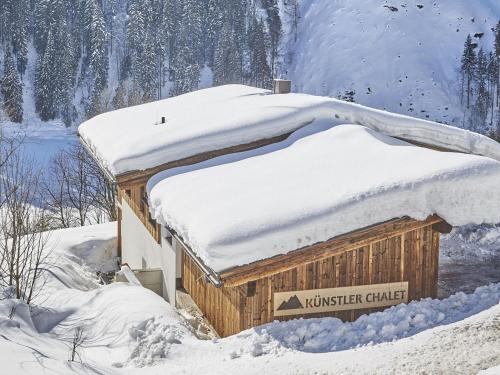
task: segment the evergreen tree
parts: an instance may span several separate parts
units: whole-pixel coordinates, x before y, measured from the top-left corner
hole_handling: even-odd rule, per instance
[[[267,58],[267,51],[266,47],[267,43],[265,35],[264,25],[254,17],[253,24],[249,31],[249,44],[251,60],[250,68],[251,84],[258,87],[267,88],[271,88],[272,78],[271,69],[270,69]]]
[[[219,85],[233,83],[240,83],[242,79],[242,58],[237,45],[234,31],[231,27],[229,22],[224,22],[224,25],[220,33],[217,43],[214,56],[213,72],[214,74],[214,84]]]
[[[494,56],[496,60],[496,66],[498,67],[497,71],[496,88],[496,105],[500,112],[500,21],[499,21],[496,26],[494,30],[495,41],[494,44]]]
[[[108,68],[107,32],[101,7],[98,5],[97,0],[93,0],[93,4],[91,12],[90,37],[90,68],[93,74],[94,82],[94,86],[98,92],[101,92],[107,84]]]
[[[498,73],[499,66],[497,58],[493,52],[489,52],[487,60],[487,70],[488,90],[489,100],[490,122],[490,128],[493,128],[494,117],[495,111],[495,97],[497,88],[499,71]]]
[[[13,52],[16,57],[18,71],[22,76],[25,72],[27,64],[29,23],[29,11],[30,9],[29,0],[17,0],[12,3],[13,13],[14,18],[12,22],[15,27],[12,28],[12,42]]]
[[[181,5],[179,29],[175,46],[175,52],[170,69],[170,73],[173,84],[171,91],[171,95],[177,95],[195,90],[198,87],[201,67],[200,61],[202,60],[200,38],[201,28],[201,11],[197,4],[197,0],[187,0]]]
[[[74,87],[76,83],[76,71],[79,58],[75,42],[72,36],[71,29],[66,20],[62,19],[55,38],[58,42],[59,47],[54,53],[54,62],[58,68],[53,74],[54,100],[54,106],[58,114],[63,120],[67,127],[76,119],[76,109],[73,103],[74,91]]]
[[[0,86],[0,91],[3,97],[4,107],[4,111],[11,121],[21,123],[23,120],[23,98],[22,87],[18,73],[11,53],[9,48],[6,48],[4,59],[4,74]]]
[[[273,75],[276,75],[277,66],[276,66],[279,56],[279,47],[282,35],[282,27],[281,20],[279,15],[278,0],[262,0],[262,6],[266,9],[267,15],[267,20],[269,31],[270,36],[271,60],[271,68]]]
[[[55,67],[54,60],[55,52],[54,39],[51,32],[48,33],[47,43],[44,54],[39,55],[36,69],[35,80],[35,103],[37,112],[42,120],[46,121],[56,118],[57,110],[55,103],[55,98],[54,94],[56,91],[54,76],[55,72],[54,65]]]
[[[156,54],[156,50],[153,35],[148,34],[144,42],[144,46],[143,53],[141,57],[141,69],[140,74],[141,74],[139,82],[143,92],[143,99],[145,102],[150,101],[156,98],[157,94],[158,86],[158,79],[157,68],[158,60]]]
[[[461,62],[462,62],[461,68],[462,80],[462,99],[464,96],[464,89],[466,90],[465,95],[467,99],[466,104],[467,110],[470,106],[470,102],[472,95],[473,88],[472,85],[476,68],[476,55],[472,41],[471,35],[468,35],[465,42],[464,49]]]
[[[298,24],[300,16],[299,13],[299,7],[298,0],[284,0],[284,5],[285,13],[287,14],[291,24],[291,31],[293,35],[293,41],[296,42],[298,37]]]
[[[206,61],[209,66],[213,68],[214,58],[214,54],[219,34],[223,26],[224,20],[224,0],[207,0],[206,12],[207,16],[206,16],[204,28],[206,31]]]
[[[475,75],[476,80],[477,84],[477,92],[475,106],[476,118],[477,124],[474,123],[476,130],[483,130],[485,126],[485,122],[488,114],[489,106],[489,93],[487,87],[488,68],[488,64],[487,57],[482,48],[481,48],[477,55],[477,61]]]
[[[115,89],[115,94],[112,100],[112,105],[114,109],[118,109],[123,108],[127,106],[127,96],[126,89],[123,83],[122,83]]]

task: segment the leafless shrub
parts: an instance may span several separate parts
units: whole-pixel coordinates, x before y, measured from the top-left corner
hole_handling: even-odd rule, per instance
[[[41,267],[47,259],[49,252],[47,246],[50,234],[47,230],[47,219],[43,207],[37,206],[39,199],[39,191],[40,173],[35,171],[33,167],[34,163],[23,156],[18,146],[4,141],[0,147],[8,156],[0,167],[0,194],[1,198],[0,207],[0,286],[12,289],[16,298],[24,300],[27,304],[31,303],[41,289],[41,282],[44,271]]]
[[[18,305],[13,305],[10,310],[8,316],[9,320],[12,320],[14,318],[17,306]]]
[[[69,360],[72,362],[76,361],[77,356],[81,363],[81,358],[79,350],[82,347],[86,340],[86,336],[84,334],[84,328],[82,327],[77,327],[74,331],[74,332],[70,345]]]
[[[82,146],[78,145],[70,149],[61,150],[52,160],[44,186],[47,206],[51,212],[55,227],[61,227],[82,226],[89,222],[101,222],[109,220],[116,220],[116,204],[113,184],[107,179],[99,167]]]

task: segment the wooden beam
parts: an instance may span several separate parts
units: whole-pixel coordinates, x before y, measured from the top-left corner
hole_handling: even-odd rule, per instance
[[[442,234],[447,234],[451,232],[453,228],[454,227],[445,221],[441,221],[432,225],[432,229]]]
[[[223,155],[247,151],[283,141],[289,137],[294,132],[290,132],[278,136],[267,138],[244,144],[228,147],[222,149],[206,152],[178,160],[162,164],[158,166],[141,171],[130,171],[116,176],[116,180],[119,186],[123,189],[127,188],[130,186],[141,184],[146,184],[150,177],[162,171],[178,167],[190,165],[202,162]]]
[[[336,255],[345,252],[349,250],[366,246],[373,242],[392,237],[411,230],[441,222],[443,220],[435,214],[424,221],[419,221],[409,218],[403,218],[395,219],[379,224],[368,227],[335,237],[330,240],[289,252],[289,253],[262,260],[246,265],[233,268],[220,273],[220,278],[225,288],[239,285],[294,268],[301,264],[314,262],[324,258]]]

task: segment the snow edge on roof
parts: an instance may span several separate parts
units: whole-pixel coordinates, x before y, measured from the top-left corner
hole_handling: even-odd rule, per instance
[[[304,117],[310,117],[310,121],[319,120],[330,120],[334,123],[340,121],[366,126],[379,132],[390,136],[454,151],[484,156],[500,161],[500,144],[489,137],[460,128],[368,107],[355,103],[344,102],[336,99],[305,94],[285,94],[269,95],[270,91],[242,85],[227,85],[200,90],[176,97],[165,99],[159,102],[169,103],[182,97],[185,99],[194,98],[202,91],[204,96],[211,92],[219,94],[224,90],[229,92],[238,91],[280,97],[272,99],[274,104],[281,103],[284,107],[288,104]],[[186,151],[176,159],[171,157],[166,157],[167,151],[165,149],[165,160],[154,165],[143,164],[142,168],[125,171],[116,170],[114,165],[117,161],[111,161],[106,158],[107,151],[100,150],[92,138],[100,136],[101,128],[107,125],[102,121],[113,122],[113,118],[120,118],[124,110],[130,111],[130,107],[99,115],[81,124],[78,130],[79,135],[103,167],[115,176],[136,170],[146,170],[168,162],[195,155],[204,152],[213,151],[217,148],[207,144],[191,148],[194,153],[185,155]],[[226,147],[238,145],[242,132],[252,133],[252,129],[244,130],[245,124],[241,123],[240,131],[233,130],[233,138],[226,141]],[[269,122],[274,121],[273,126],[283,127],[283,122],[290,121],[290,116],[283,115],[280,119],[270,117]],[[297,105],[302,97],[304,105]],[[143,108],[151,103],[135,106]],[[212,138],[217,136],[217,132],[208,137]],[[297,130],[301,126],[297,126],[293,129]],[[265,118],[259,124],[265,123]],[[165,144],[166,148],[173,146]],[[158,153],[156,149],[150,152]]]

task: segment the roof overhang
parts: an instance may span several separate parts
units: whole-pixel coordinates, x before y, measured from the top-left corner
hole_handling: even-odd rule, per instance
[[[394,219],[356,230],[352,232],[340,235],[329,240],[291,251],[285,254],[275,256],[265,259],[217,272],[206,265],[174,230],[167,228],[182,246],[186,252],[206,275],[208,280],[218,287],[224,286],[233,287],[294,268],[301,264],[314,262],[329,257],[354,249],[366,246],[370,243],[394,236],[401,232],[414,230],[425,226],[432,225],[433,229],[441,233],[449,233],[452,227],[437,215],[431,215],[426,220],[421,221],[406,217]]]
[[[79,133],[78,135],[80,142],[84,147],[88,153],[96,163],[102,171],[108,180],[113,183],[116,183],[116,179],[115,177],[109,170],[98,154],[94,147],[92,147]]]

